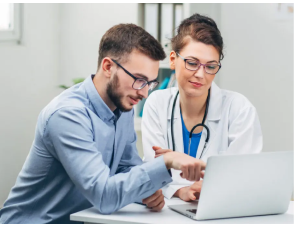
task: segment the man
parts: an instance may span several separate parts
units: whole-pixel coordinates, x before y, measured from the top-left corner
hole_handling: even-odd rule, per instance
[[[205,164],[198,160],[180,153],[172,152],[160,157],[149,163],[142,164],[136,148],[136,135],[134,129],[134,113],[133,106],[148,95],[148,89],[153,88],[157,83],[156,79],[159,66],[159,61],[165,58],[164,51],[158,42],[142,28],[131,24],[120,24],[109,29],[102,38],[99,49],[98,69],[96,74],[88,77],[83,83],[76,85],[62,93],[51,101],[40,113],[37,124],[35,138],[29,154],[23,167],[0,213],[2,223],[70,223],[69,214],[94,206],[103,214],[109,214],[135,201],[141,201],[157,212],[164,206],[164,199],[160,188],[172,181],[168,169],[173,168],[182,171],[184,178],[191,180],[199,180],[200,172],[205,168]]]

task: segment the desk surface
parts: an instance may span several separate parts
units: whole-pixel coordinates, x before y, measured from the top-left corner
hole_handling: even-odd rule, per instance
[[[80,221],[88,223],[109,223],[113,224],[120,223],[148,223],[175,224],[182,223],[180,224],[197,223],[202,224],[206,223],[211,224],[211,223],[222,224],[252,224],[294,224],[294,212],[293,201],[290,202],[288,210],[285,214],[262,216],[247,217],[237,218],[223,219],[213,220],[199,221],[193,220],[176,212],[173,211],[166,206],[172,204],[188,204],[177,198],[174,198],[170,200],[166,200],[166,204],[161,212],[152,212],[146,207],[142,205],[136,204],[131,204],[110,215],[104,215],[100,214],[96,209],[92,208],[87,209],[70,215],[70,219],[74,221]]]

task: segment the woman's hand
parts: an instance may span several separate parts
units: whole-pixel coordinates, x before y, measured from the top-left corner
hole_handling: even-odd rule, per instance
[[[190,186],[182,188],[178,190],[177,191],[174,195],[174,196],[178,197],[184,201],[186,201],[186,202],[195,200],[199,198],[202,186],[202,180],[196,182]]]
[[[155,158],[156,158],[168,152],[172,152],[172,150],[168,149],[161,149],[163,148],[156,146],[154,146],[152,147],[155,152]]]

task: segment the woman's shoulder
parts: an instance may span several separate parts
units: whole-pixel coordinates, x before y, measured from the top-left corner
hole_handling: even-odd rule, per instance
[[[234,91],[224,89],[220,89],[220,92],[222,93],[223,103],[223,104],[226,108],[228,105],[233,109],[240,110],[248,108],[255,108],[254,106],[246,96],[241,93]]]
[[[157,90],[153,91],[150,95],[150,97],[154,95],[155,96],[164,96],[166,97],[171,96],[177,93],[178,89],[177,87],[172,87],[170,88]]]

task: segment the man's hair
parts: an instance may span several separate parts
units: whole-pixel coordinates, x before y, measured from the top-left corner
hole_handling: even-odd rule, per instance
[[[111,57],[121,62],[126,62],[129,54],[134,50],[138,50],[140,52],[153,59],[158,61],[163,60],[166,56],[162,47],[158,41],[155,38],[142,28],[134,24],[119,24],[112,27],[104,34],[102,38],[99,47],[98,70],[104,57]]]

